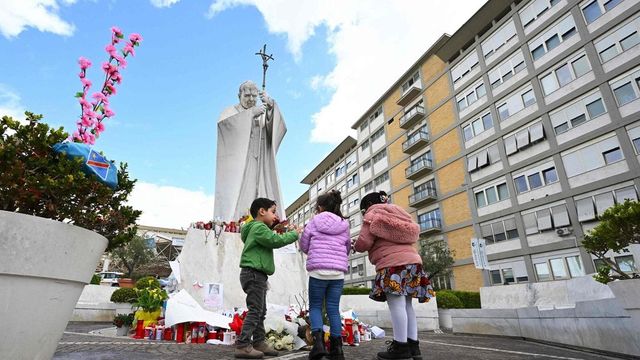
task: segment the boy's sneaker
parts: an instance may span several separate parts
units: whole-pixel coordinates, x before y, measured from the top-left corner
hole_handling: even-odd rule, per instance
[[[265,356],[278,356],[279,352],[269,346],[265,341],[260,341],[262,342],[255,343],[253,344],[253,348],[258,351],[262,352]]]
[[[246,359],[261,359],[264,357],[264,353],[253,348],[254,347],[250,344],[239,347],[236,347],[236,349],[234,355],[235,358]]]

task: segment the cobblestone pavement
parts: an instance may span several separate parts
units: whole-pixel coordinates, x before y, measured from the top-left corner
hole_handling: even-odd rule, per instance
[[[53,359],[60,360],[80,359],[87,360],[152,359],[227,360],[233,358],[233,348],[229,346],[219,346],[203,344],[179,344],[168,342],[156,342],[136,340],[123,337],[108,337],[90,334],[91,331],[109,327],[110,323],[69,323],[65,333],[59,344]],[[507,359],[550,359],[571,360],[580,359],[589,360],[618,358],[515,339],[508,338],[441,334],[425,332],[419,334],[424,360],[439,359],[453,359],[457,360],[476,359],[498,360]],[[385,339],[377,339],[355,347],[345,347],[345,359],[375,359],[375,354],[385,348]],[[272,360],[307,359],[308,352],[288,352]]]

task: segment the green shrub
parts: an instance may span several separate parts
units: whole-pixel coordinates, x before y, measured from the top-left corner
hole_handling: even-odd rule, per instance
[[[135,288],[139,289],[154,288],[160,288],[160,284],[158,280],[153,276],[145,276],[139,279],[138,279],[135,285]]]
[[[343,290],[342,294],[345,295],[367,295],[369,294],[371,290],[370,288],[362,287],[344,287]]]
[[[450,291],[441,291],[437,292],[436,296],[437,304],[439,309],[457,309],[464,308],[463,302],[454,294]]]
[[[134,318],[134,313],[131,313],[127,314],[119,314],[115,315],[112,323],[117,327],[127,326],[131,326],[133,322]]]
[[[133,303],[137,301],[137,294],[134,288],[120,288],[115,291],[112,294],[110,301],[117,303]]]
[[[479,292],[461,291],[456,291],[452,290],[451,292],[461,300],[465,309],[477,309],[481,308],[480,294]]]
[[[93,274],[92,278],[91,279],[90,284],[95,285],[99,285],[101,280],[101,277],[97,274]]]

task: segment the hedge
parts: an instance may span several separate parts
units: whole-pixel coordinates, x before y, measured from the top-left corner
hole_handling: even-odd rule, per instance
[[[370,293],[371,289],[364,287],[344,287],[343,290],[342,294],[345,295],[367,295]]]
[[[479,292],[460,291],[452,290],[441,290],[436,292],[436,297],[439,305],[441,300],[440,299],[442,294],[451,294],[460,300],[463,306],[462,308],[468,309],[472,309],[481,308],[480,296]]]
[[[120,288],[112,293],[110,300],[115,303],[134,303],[137,298],[137,294],[134,288]]]
[[[436,296],[438,308],[443,309],[457,309],[464,308],[463,302],[454,294],[450,291],[439,291]]]

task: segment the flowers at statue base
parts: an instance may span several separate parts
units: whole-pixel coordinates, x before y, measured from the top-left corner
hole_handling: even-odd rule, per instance
[[[294,349],[294,337],[291,335],[284,332],[278,332],[275,330],[270,330],[266,335],[266,341],[270,346],[276,350],[281,351],[290,351]]]
[[[68,139],[73,141],[93,145],[95,141],[105,129],[103,121],[108,118],[112,117],[116,114],[110,108],[109,97],[116,94],[116,85],[121,83],[122,79],[121,70],[127,66],[126,57],[135,55],[134,48],[139,45],[143,38],[138,34],[134,33],[130,35],[128,41],[124,40],[124,35],[118,27],[111,27],[111,42],[104,48],[109,56],[108,60],[102,64],[102,69],[105,74],[105,78],[99,91],[88,96],[92,83],[87,77],[87,70],[92,64],[90,60],[80,56],[78,61],[80,69],[79,77],[82,84],[82,91],[75,93],[82,110],[79,119],[76,123],[78,128]],[[120,51],[115,46],[122,44]]]
[[[162,306],[163,302],[169,298],[165,290],[159,288],[151,287],[140,289],[136,288],[137,299],[134,305],[146,312],[153,312],[159,310]]]

